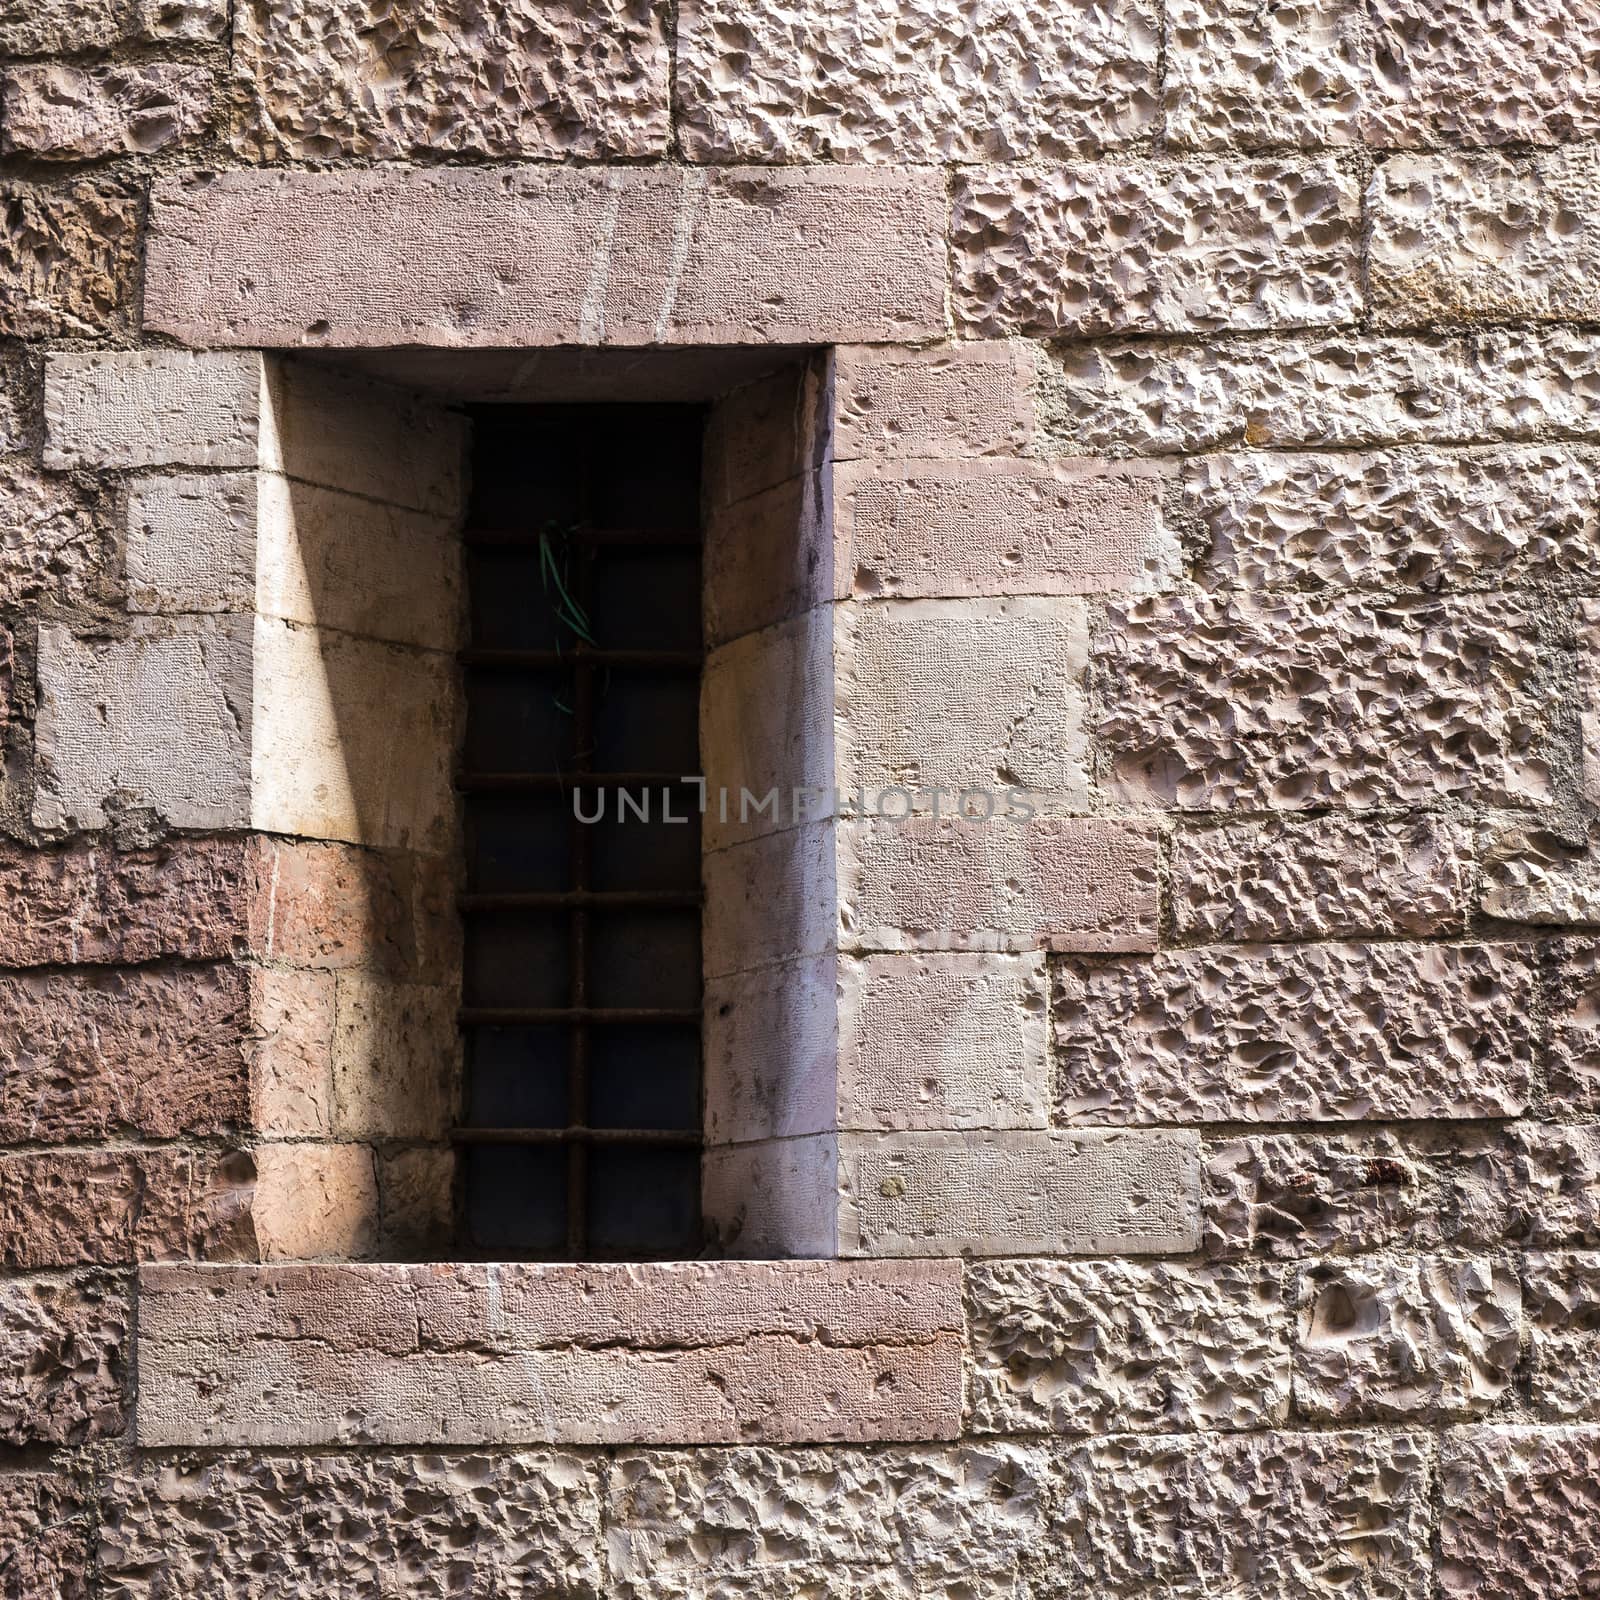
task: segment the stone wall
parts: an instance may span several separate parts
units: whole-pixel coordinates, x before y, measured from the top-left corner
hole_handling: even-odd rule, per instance
[[[302,1595],[1095,1600],[1568,1600],[1600,1584],[1600,1391],[1587,1373],[1600,1320],[1600,342],[1599,25],[1555,0],[1334,0],[1273,10],[1229,0],[1027,5],[625,0],[383,6],[350,0],[0,0],[0,1592],[10,1600]],[[287,404],[275,350],[565,346],[831,348],[826,547],[793,566],[797,458],[737,502],[742,534],[777,527],[771,561],[710,622],[718,651],[800,663],[825,638],[843,773],[894,770],[931,748],[956,774],[1024,768],[1051,808],[1005,842],[947,818],[729,841],[710,883],[735,912],[780,870],[829,884],[824,944],[768,951],[832,998],[824,1096],[789,1104],[737,1076],[760,1027],[726,1045],[728,1150],[784,1145],[836,1209],[817,1253],[925,1259],[518,1277],[519,1268],[227,1266],[231,1261],[436,1255],[449,1066],[449,824],[424,774],[397,810],[384,750],[282,714],[271,685],[311,678],[348,729],[427,675],[449,607],[338,607],[398,570],[452,593],[433,407]],[[961,702],[908,722],[888,687],[921,682],[943,627],[1020,673],[974,675]],[[316,422],[291,461],[273,417],[416,419],[372,448]],[[929,1083],[909,1063],[957,1041]]]

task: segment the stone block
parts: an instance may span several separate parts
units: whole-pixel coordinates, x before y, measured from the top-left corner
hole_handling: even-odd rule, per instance
[[[1446,1600],[1549,1600],[1556,1596],[1577,1596],[1593,1588],[1600,1566],[1600,1428],[1540,1426],[1464,1428],[1445,1433],[1440,1452],[1439,1594]]]
[[[864,951],[991,950],[1117,951],[1153,948],[1157,935],[1158,898],[1155,832],[1145,827],[1095,818],[1041,818],[1027,822],[998,813],[993,820],[919,817],[903,821],[876,819],[842,827],[838,911],[847,944]]]
[[[171,41],[189,43],[207,43],[222,39],[227,32],[230,18],[228,0],[136,0],[137,29],[141,37],[155,41]]]
[[[185,1133],[215,1134],[247,1121],[250,1107],[245,1045],[250,1028],[250,1001],[245,972],[230,966],[185,966],[63,973],[30,973],[0,977],[0,1138],[11,1143],[101,1138],[133,1134],[167,1140]]]
[[[4,0],[0,5],[0,55],[13,56],[59,53],[65,54],[105,47],[119,39],[123,28],[122,7],[113,0]]]
[[[1465,800],[1517,807],[1548,798],[1552,783],[1552,710],[1542,683],[1541,629],[1535,611],[1521,598],[1493,595],[1392,601],[1292,596],[1228,599],[1165,597],[1112,606],[1094,646],[1092,730],[1105,751],[1105,786],[1125,802],[1196,810],[1344,808]]]
[[[328,971],[298,971],[259,967],[250,972],[252,1040],[249,1059],[249,1116],[251,1128],[267,1137],[328,1136],[333,1129],[335,999],[337,976]]]
[[[751,1438],[780,1442],[953,1437],[960,1421],[960,1270],[955,1264],[723,1263],[654,1266],[357,1268],[149,1271],[141,1279],[139,1436],[142,1443],[712,1443]],[[374,1326],[369,1312],[380,1304],[396,1310]],[[285,1408],[285,1383],[298,1398]],[[619,1326],[634,1342],[618,1345]]]
[[[830,474],[807,471],[729,505],[708,507],[703,548],[703,618],[706,643],[711,648],[757,630],[798,617],[847,592],[847,575],[838,565],[833,531]]]
[[[576,1455],[534,1452],[440,1455],[233,1456],[184,1461],[147,1457],[120,1465],[102,1480],[98,1535],[98,1569],[109,1594],[130,1595],[143,1589],[154,1600],[223,1600],[251,1587],[288,1594],[303,1582],[309,1561],[330,1593],[373,1595],[401,1580],[408,1600],[443,1600],[467,1592],[595,1596],[601,1589],[600,1483],[594,1465]]]
[[[109,546],[98,515],[99,499],[71,481],[42,475],[25,458],[0,459],[0,603],[12,608],[47,598],[68,602],[78,601],[100,586]]]
[[[1094,154],[1154,132],[1159,26],[1155,9],[1139,0],[1094,7],[1079,0],[1055,10],[1018,9],[988,0],[967,9],[950,0],[912,7],[899,0],[854,4],[833,0],[806,11],[776,7],[753,11],[724,0],[689,0],[678,19],[676,87],[684,152],[694,161],[934,163]]]
[[[1382,164],[1373,178],[1369,281],[1376,323],[1389,326],[1413,326],[1442,321],[1594,321],[1600,302],[1593,280],[1600,265],[1600,182],[1584,153],[1560,151],[1526,160],[1489,155],[1397,156]]]
[[[892,459],[839,467],[834,480],[836,561],[853,595],[862,599],[1010,595],[1072,595],[1169,588],[1182,568],[1177,536],[1162,514],[1162,478],[1137,466],[1109,467],[1105,464],[982,460],[934,463]]]
[[[124,1431],[131,1317],[127,1293],[121,1282],[102,1274],[69,1278],[8,1278],[0,1282],[0,1444],[78,1444]],[[0,1476],[0,1508],[4,1503],[6,1477]],[[0,1577],[11,1578],[9,1559]],[[0,1532],[5,1528],[4,1511],[0,1509]],[[25,1591],[12,1589],[20,1600]]]
[[[247,0],[235,12],[233,66],[240,117],[234,146],[249,159],[271,161],[389,160],[442,155],[597,160],[665,155],[669,136],[668,9],[653,0],[607,0],[599,7],[568,0],[556,5],[511,4],[487,10],[454,0],[423,13],[397,15],[368,0],[319,0],[310,6],[286,0]]]
[[[1535,1248],[1600,1248],[1600,1125],[1589,1123],[1562,1126],[1522,1122],[1498,1130],[1434,1134],[1435,1158],[1441,1173],[1441,1200],[1429,1215],[1429,1235],[1444,1247],[1501,1250],[1512,1244]]]
[[[944,185],[936,171],[844,168],[758,171],[524,166],[518,168],[240,172],[156,181],[145,280],[145,326],[194,344],[497,347],[554,344],[820,344],[925,338],[944,332]],[[376,281],[400,286],[376,308],[367,287]]]
[[[137,268],[140,199],[119,186],[90,179],[49,188],[17,180],[0,184],[0,336],[19,338],[57,337],[98,338],[120,329],[125,324]]]
[[[0,75],[0,106],[3,110],[0,146],[6,153],[44,160],[85,161],[126,154],[150,155],[201,134],[210,118],[211,76],[207,68],[174,63],[88,68],[45,62],[16,66]]]
[[[385,1260],[438,1260],[459,1253],[456,1207],[458,1165],[457,1152],[450,1146],[380,1148],[376,1154],[380,1212],[378,1254]],[[449,1126],[447,1119],[439,1121],[430,1132],[438,1138]]]
[[[832,824],[818,823],[748,840],[708,853],[703,860],[704,907],[701,964],[707,981],[803,956],[823,954],[836,948],[839,913],[838,877]]]
[[[1019,455],[1032,439],[1032,363],[1027,346],[1011,341],[968,341],[922,349],[888,346],[840,345],[833,350],[828,375],[831,424],[830,452],[835,461],[933,458],[943,460]]]
[[[265,1143],[255,1148],[256,1178],[251,1215],[261,1260],[274,1261],[321,1259],[352,1261],[373,1254],[378,1240],[379,1198],[373,1151],[365,1144],[296,1143]]]
[[[711,406],[706,423],[701,465],[703,504],[709,508],[725,508],[822,466],[829,448],[829,428],[837,428],[836,403],[825,391],[824,357],[816,356],[787,365],[724,393]]]
[[[93,1520],[90,1514],[90,1501],[81,1480],[58,1471],[9,1471],[0,1475],[0,1547],[8,1552],[7,1583],[18,1600],[87,1600],[92,1565]]]
[[[1600,1415],[1600,1366],[1600,1255],[1585,1253],[1531,1253],[1522,1258],[1524,1301],[1529,1332],[1529,1394],[1535,1414],[1567,1421],[1593,1419]]]
[[[1199,1146],[1197,1136],[1185,1133],[1058,1131],[948,1132],[841,1136],[840,1254],[854,1256],[1034,1255],[1187,1253],[1199,1239]]]
[[[1261,1428],[1285,1422],[1289,1408],[1290,1317],[1277,1276],[1254,1269],[1103,1262],[1016,1262],[975,1265],[968,1273],[969,1328],[972,1351],[969,1426],[979,1433],[1099,1433]]]
[[[1360,195],[1355,173],[1327,160],[1195,163],[1179,168],[1140,166],[1075,166],[1037,172],[1006,168],[961,170],[955,181],[951,225],[953,311],[957,325],[983,336],[1021,335],[1044,338],[1125,331],[1163,332],[1314,327],[1352,321],[1361,308],[1358,257]],[[1193,219],[1203,211],[1207,226],[1197,231]]]
[[[332,1055],[334,1132],[346,1138],[438,1138],[450,1126],[460,1095],[461,1042],[457,1017],[461,994],[455,985],[401,984],[357,972],[338,975]]]
[[[832,1132],[707,1148],[702,1158],[702,1214],[710,1238],[722,1253],[731,1258],[836,1257],[840,1252],[839,1138]]]
[[[1184,829],[1173,838],[1170,872],[1173,911],[1177,933],[1187,938],[1252,941],[1459,933],[1464,925],[1474,864],[1474,834],[1466,824],[1436,817],[1373,820],[1334,816],[1302,818],[1291,814],[1272,819]]]
[[[1058,968],[1053,1000],[1058,1121],[1093,1123],[1295,1122],[1507,1117],[1519,1114],[1533,1098],[1535,951],[1524,947],[1326,943],[1175,951],[1102,963],[1073,959]]]
[[[261,476],[251,471],[152,475],[134,479],[127,485],[125,563],[129,611],[147,614],[250,611],[256,599],[256,564]]]
[[[1561,1112],[1600,1115],[1600,949],[1586,942],[1573,941],[1555,945],[1547,992],[1549,1037],[1546,1060],[1549,1093]]]
[[[1294,1399],[1297,1412],[1311,1419],[1340,1422],[1449,1415],[1479,1415],[1493,1407],[1509,1390],[1518,1360],[1522,1296],[1517,1274],[1505,1264],[1485,1258],[1458,1260],[1414,1256],[1399,1262],[1342,1262],[1303,1269],[1298,1286],[1299,1312],[1294,1351]]]
[[[1207,545],[1199,570],[1208,588],[1314,588],[1477,589],[1535,583],[1583,589],[1600,583],[1600,463],[1590,451],[1551,443],[1467,450],[1412,449],[1353,453],[1254,452],[1204,456],[1184,466],[1183,505],[1198,520]]]

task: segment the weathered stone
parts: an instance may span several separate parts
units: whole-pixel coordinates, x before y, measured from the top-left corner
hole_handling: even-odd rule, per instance
[[[344,973],[337,980],[336,1018],[333,1042],[333,1125],[336,1132],[347,1137],[437,1137],[449,1124],[460,1096],[459,990],[453,986],[396,983],[357,973]]]
[[[728,0],[687,0],[678,17],[677,91],[684,149],[692,161],[854,161],[920,163],[1096,154],[1154,130],[1159,21],[1148,0],[1118,0],[1103,6],[1075,3],[1047,9],[1017,8],[991,0],[973,7],[947,0],[911,7],[902,0],[741,7]]]
[[[558,4],[482,4],[477,0],[436,0],[397,12],[368,0],[248,0],[235,8],[233,64],[240,115],[235,148],[256,160],[390,159],[438,154],[575,159],[664,156],[669,135],[667,8],[653,0],[606,0],[602,7],[568,0]]]
[[[250,1127],[267,1136],[329,1136],[333,1122],[333,1066],[336,976],[328,971],[290,971],[257,967],[250,975],[252,1046],[250,1053]]]
[[[122,6],[115,0],[0,0],[0,56],[20,56],[51,53],[67,53],[102,48],[118,40],[123,28]]]
[[[1184,502],[1209,541],[1200,569],[1208,588],[1347,588],[1469,589],[1525,583],[1588,588],[1600,583],[1600,464],[1592,453],[1551,444],[1480,450],[1410,450],[1352,454],[1265,452],[1203,456],[1184,467]]]
[[[0,76],[0,150],[46,160],[85,161],[126,153],[151,154],[201,133],[209,118],[211,79],[207,68],[165,63],[85,69],[56,62],[14,67]]]
[[[972,1352],[969,1422],[978,1432],[1088,1433],[1262,1427],[1286,1420],[1289,1395],[1289,1316],[1278,1279],[1256,1270],[1108,1263],[1009,1262],[974,1266],[968,1273],[968,1323]]]
[[[1600,1417],[1600,1279],[1600,1254],[1555,1253],[1523,1256],[1524,1299],[1529,1327],[1530,1359],[1529,1389],[1531,1402],[1539,1415],[1568,1420]]]
[[[829,1132],[706,1148],[702,1162],[702,1215],[709,1242],[726,1257],[762,1260],[789,1257],[836,1259],[840,1252],[840,1135]]]
[[[93,1523],[89,1513],[90,1503],[80,1482],[58,1472],[6,1472],[0,1475],[0,1549],[7,1553],[1,1577],[8,1600],[87,1600],[92,1560]]]
[[[255,1148],[256,1181],[251,1200],[250,1218],[259,1257],[267,1261],[294,1261],[312,1259],[355,1260],[375,1255],[380,1235],[380,1201],[374,1152],[367,1144],[265,1143]]]
[[[1453,338],[1373,338],[1348,335],[1307,341],[1257,340],[1213,344],[1140,341],[1071,344],[1061,347],[1037,394],[1040,429],[1057,449],[1070,453],[1160,453],[1251,447],[1340,447],[1537,439],[1548,434],[1594,434],[1594,408],[1600,400],[1600,354],[1587,337],[1561,328],[1548,331],[1498,331]]]
[[[1460,1260],[1412,1257],[1400,1262],[1342,1262],[1303,1269],[1298,1290],[1300,1308],[1294,1355],[1294,1395],[1297,1411],[1311,1419],[1338,1421],[1484,1413],[1508,1391],[1518,1359],[1521,1292],[1516,1274],[1506,1265],[1483,1258]]]
[[[1414,1600],[1430,1584],[1430,1440],[1408,1434],[1263,1433],[1159,1438],[1115,1438],[1083,1444],[1065,1463],[1061,1516],[1051,1528],[1071,1570],[1097,1600],[1143,1600],[1147,1597],[1237,1594],[1259,1600]]]
[[[1106,785],[1118,799],[1201,810],[1426,804],[1456,798],[1514,807],[1547,798],[1551,788],[1551,707],[1541,680],[1541,622],[1529,603],[1506,595],[1385,601],[1288,596],[1227,600],[1174,596],[1110,606],[1107,627],[1095,642],[1093,729],[1106,750]]]
[[[1174,921],[1180,936],[1249,941],[1460,932],[1466,914],[1473,861],[1473,833],[1465,824],[1427,816],[1393,821],[1287,815],[1273,820],[1184,829],[1173,840],[1170,877]]]
[[[1521,1113],[1531,1097],[1535,1048],[1533,951],[1516,947],[1332,943],[1175,951],[1108,962],[1070,961],[1058,967],[1053,1002],[1058,1120],[1093,1123],[1293,1122],[1502,1117]]]
[[[1490,321],[1533,320],[1592,321],[1600,312],[1600,295],[1593,286],[1600,261],[1600,185],[1586,152],[1560,152],[1523,162],[1490,155],[1396,156],[1380,166],[1373,181],[1369,279],[1375,320],[1382,325],[1415,326],[1443,320]]]
[[[963,1593],[1014,1594],[1049,1542],[1053,1468],[1043,1448],[998,1441],[935,1450],[729,1451],[622,1453],[609,1476],[606,1522],[610,1571],[618,1600],[697,1600],[714,1595],[769,1600],[804,1595],[839,1600],[954,1600]]]
[[[1254,1255],[1276,1259],[1374,1250],[1412,1243],[1433,1193],[1432,1169],[1389,1132],[1363,1136],[1255,1135],[1207,1144],[1205,1151],[1202,1248],[1213,1259]]]
[[[954,1264],[794,1262],[616,1267],[369,1267],[146,1270],[141,1277],[139,1435],[144,1444],[510,1443],[547,1441],[684,1443],[949,1438],[959,1427],[961,1390],[959,1268]]]
[[[1017,334],[1043,337],[1111,332],[1312,327],[1352,320],[1362,303],[1357,269],[1360,192],[1354,176],[1332,161],[1251,163],[1232,162],[1171,169],[1144,167],[1072,167],[1040,173],[1012,169],[962,170],[956,178],[951,225],[953,306],[958,324],[990,336]],[[1196,230],[1196,213],[1205,215],[1206,227]]]
[[[805,472],[730,505],[711,507],[705,529],[703,611],[707,643],[713,646],[803,614],[845,591],[827,505],[825,474]]]
[[[131,1317],[125,1288],[113,1278],[94,1275],[70,1279],[0,1279],[0,1443],[11,1445],[43,1442],[76,1444],[122,1432],[125,1418],[125,1384]],[[10,1563],[0,1559],[0,1574],[7,1596],[34,1592],[10,1588]],[[0,1506],[4,1505],[4,1477],[0,1475]],[[4,1530],[4,1513],[0,1510],[0,1531]]]
[[[97,516],[97,500],[69,481],[41,475],[27,461],[13,458],[0,460],[0,604],[14,605],[47,597],[68,601],[80,599],[99,577],[108,546]]]
[[[834,472],[835,558],[853,594],[860,598],[991,595],[1067,595],[1170,587],[1181,566],[1177,537],[1161,513],[1162,480],[1142,470],[1107,470],[1099,464],[974,461],[930,463],[889,460],[862,467],[843,466]]]
[[[230,8],[227,0],[136,0],[138,30],[142,36],[152,40],[206,43],[221,39],[228,30]]]
[[[842,1196],[839,1230],[841,1255],[891,1256],[1120,1254],[1183,1253],[1195,1248],[1199,1234],[1199,1150],[1196,1136],[1182,1132],[1023,1131],[849,1135],[839,1138]]]
[[[1486,914],[1501,921],[1533,926],[1595,927],[1600,924],[1600,854],[1595,833],[1577,844],[1567,833],[1553,834],[1534,827],[1515,827],[1491,836],[1479,888],[1479,907]]]
[[[1600,1247],[1600,1124],[1561,1126],[1522,1122],[1494,1132],[1437,1132],[1431,1139],[1443,1184],[1440,1202],[1427,1215],[1429,1237],[1449,1247],[1492,1249],[1518,1244],[1537,1248]]]
[[[1547,997],[1549,1012],[1549,1038],[1547,1058],[1548,1088],[1553,1099],[1563,1111],[1592,1115],[1600,1113],[1600,947],[1587,943],[1572,942],[1558,945]]]
[[[379,1147],[377,1173],[379,1199],[379,1231],[376,1254],[379,1260],[437,1260],[460,1254],[457,1214],[458,1172],[457,1151],[451,1146]],[[442,1119],[431,1132],[437,1138],[446,1132],[450,1122]]]
[[[920,169],[617,169],[528,165],[517,168],[244,172],[158,180],[154,187],[144,297],[146,327],[198,345],[489,346],[564,344],[822,344],[927,338],[944,332],[944,183],[939,172]],[[378,306],[368,290],[373,282],[394,286]]]
[[[593,1464],[571,1455],[523,1452],[486,1455],[360,1455],[149,1460],[119,1469],[103,1481],[98,1535],[99,1573],[107,1594],[156,1600],[230,1600],[244,1591],[292,1593],[314,1564],[319,1586],[352,1600],[374,1600],[400,1583],[408,1600],[443,1600],[465,1594],[535,1594],[592,1600],[601,1593],[600,1492]]]
[[[0,1153],[0,1263],[25,1270],[165,1258],[208,1257],[225,1260],[254,1255],[255,1240],[251,1217],[253,1166],[247,1154],[158,1148],[143,1150],[72,1150]]]
[[[249,1105],[245,1047],[249,1030],[248,982],[242,969],[222,966],[0,977],[0,1139],[17,1142],[94,1138],[129,1132],[167,1139],[185,1132],[214,1133],[246,1120]]]
[[[1580,1596],[1594,1589],[1600,1562],[1600,1428],[1548,1427],[1464,1428],[1445,1434],[1440,1453],[1441,1516],[1440,1521],[1439,1593],[1447,1600],[1551,1600],[1558,1596]]]
[[[118,188],[87,181],[49,189],[20,182],[0,183],[0,335],[16,337],[60,336],[99,337],[122,325],[136,266],[139,199]]]

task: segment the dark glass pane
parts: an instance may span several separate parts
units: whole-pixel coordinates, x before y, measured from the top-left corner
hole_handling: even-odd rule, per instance
[[[699,553],[693,550],[634,548],[601,548],[596,555],[591,612],[595,640],[605,648],[700,650],[702,637]]]
[[[564,1254],[567,1230],[566,1150],[560,1145],[472,1145],[464,1152],[464,1196],[468,1235],[473,1246],[485,1253],[509,1256]]]
[[[489,793],[474,795],[468,809],[468,888],[505,892],[560,891],[571,888],[570,819],[571,797],[558,793],[548,796],[530,797]]]
[[[468,1048],[468,1124],[477,1127],[561,1128],[568,1124],[567,1096],[570,1029],[550,1025],[546,1027],[487,1027],[474,1029]]]
[[[592,1032],[591,1050],[590,1123],[603,1128],[698,1129],[701,1125],[699,1032],[696,1028],[611,1026]]]
[[[534,1008],[563,1007],[568,1004],[571,985],[568,917],[564,913],[476,912],[466,919],[465,995],[468,1006]]]
[[[597,912],[590,920],[589,996],[592,1004],[604,1007],[698,1009],[700,1002],[700,921],[698,911],[636,911]]]
[[[559,624],[556,609],[542,584],[537,551],[498,549],[477,549],[469,555],[470,635],[474,648],[551,650],[570,643],[570,631]]]
[[[699,683],[690,675],[613,667],[597,677],[594,703],[595,725],[594,767],[596,771],[659,771],[691,775],[699,771]]]
[[[697,892],[700,884],[700,821],[697,790],[688,784],[665,788],[654,784],[646,791],[636,787],[629,791],[631,804],[625,807],[615,788],[606,793],[603,817],[588,829],[592,884],[598,890],[678,890]],[[593,815],[600,798],[592,794],[584,795],[585,816]],[[641,820],[636,809],[648,800],[649,820]]]
[[[470,772],[571,772],[575,759],[575,727],[572,711],[575,703],[569,675],[558,671],[525,671],[484,668],[468,671],[468,712],[463,766]]]
[[[595,1144],[590,1150],[587,1192],[591,1253],[598,1256],[694,1256],[699,1247],[699,1151],[694,1149],[660,1149],[643,1146]]]

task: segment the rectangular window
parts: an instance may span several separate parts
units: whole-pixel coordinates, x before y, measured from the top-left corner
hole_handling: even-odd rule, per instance
[[[686,406],[489,406],[474,411],[473,487],[468,521],[469,645],[463,657],[468,715],[460,775],[466,834],[464,1025],[466,1072],[461,1144],[464,1246],[477,1255],[585,1259],[695,1256],[700,1248],[701,1047],[700,830],[697,789],[683,780],[699,771],[699,688],[702,664],[700,482],[702,410]]]

